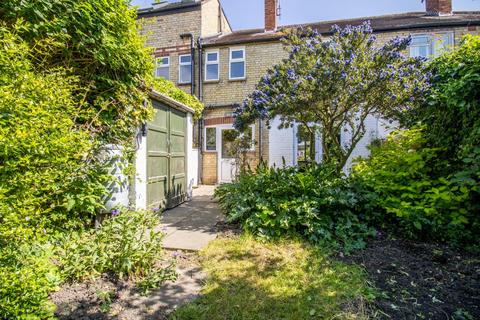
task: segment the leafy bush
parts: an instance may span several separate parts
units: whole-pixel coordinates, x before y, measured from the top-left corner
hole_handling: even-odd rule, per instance
[[[118,276],[141,277],[148,274],[156,267],[156,263],[161,259],[162,248],[161,241],[164,235],[155,229],[158,224],[158,216],[150,211],[141,211],[135,212],[131,211],[106,219],[99,229],[82,233],[73,233],[65,237],[59,253],[62,275],[68,280],[73,280],[89,278],[93,278],[108,272]]]
[[[255,172],[247,171],[243,172],[234,183],[219,186],[215,192],[215,196],[219,201],[221,207],[227,215],[230,222],[240,221],[247,231],[259,236],[269,239],[287,235],[299,235],[312,242],[344,247],[346,251],[364,246],[364,239],[373,233],[361,220],[361,216],[357,215],[361,206],[361,199],[348,187],[343,178],[336,177],[335,167],[316,165],[300,169],[295,167],[287,168],[269,168],[265,165],[260,165]]]
[[[73,227],[92,216],[96,209],[102,206],[102,196],[105,192],[104,183],[108,177],[101,166],[88,161],[95,146],[88,133],[75,124],[74,120],[79,114],[78,107],[71,96],[77,83],[77,78],[67,76],[61,69],[47,74],[38,72],[33,69],[29,59],[31,51],[26,44],[13,33],[0,28],[0,244],[15,241],[21,241],[48,234],[52,228],[65,228]]]
[[[48,301],[48,296],[51,291],[55,290],[59,283],[59,275],[56,266],[51,263],[52,254],[50,248],[35,244],[31,246],[24,245],[19,248],[15,248],[12,246],[3,247],[0,251],[0,319],[20,319],[37,320],[54,319],[53,313],[55,309],[54,305]]]
[[[0,20],[5,27],[11,30],[17,28],[18,34],[30,47],[35,49],[30,58],[35,69],[47,73],[62,65],[70,74],[77,77],[78,83],[74,97],[82,112],[75,120],[77,124],[83,124],[93,137],[108,143],[123,144],[129,143],[140,125],[151,115],[151,108],[145,108],[146,89],[144,85],[150,83],[153,75],[153,61],[150,54],[152,49],[146,47],[143,38],[138,34],[136,9],[130,6],[127,0],[1,0],[0,5]]]
[[[398,131],[391,134],[385,142],[371,146],[371,156],[367,159],[360,159],[353,169],[351,180],[363,198],[368,199],[372,209],[366,216],[372,224],[387,226],[404,233],[411,238],[431,239],[443,241],[449,241],[456,244],[478,241],[477,236],[480,231],[480,218],[468,207],[469,189],[454,179],[441,178],[433,178],[433,172],[437,171],[436,166],[446,165],[446,163],[439,163],[436,159],[439,149],[429,148],[425,145],[422,128],[414,128],[409,130]]]
[[[187,93],[181,89],[178,88],[173,82],[166,80],[162,78],[155,78],[153,88],[157,91],[166,95],[173,99],[186,105],[194,109],[195,113],[194,117],[198,119],[201,115],[205,105],[196,97]]]

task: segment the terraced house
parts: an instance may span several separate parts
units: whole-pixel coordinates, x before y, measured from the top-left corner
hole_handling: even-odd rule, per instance
[[[369,19],[378,39],[382,42],[397,36],[412,36],[413,40],[408,53],[413,56],[432,57],[457,45],[466,33],[480,34],[480,12],[452,12],[452,0],[426,0],[426,11],[343,20],[284,26],[278,26],[278,0],[265,0],[265,24],[263,29],[243,30],[233,30],[219,0],[184,0],[173,2],[161,2],[148,9],[139,10],[139,18],[143,23],[143,31],[148,37],[148,45],[155,47],[156,75],[171,80],[181,88],[199,97],[206,106],[203,117],[197,125],[194,147],[198,149],[199,157],[198,168],[200,183],[213,184],[231,181],[236,169],[231,153],[233,122],[233,109],[236,104],[241,104],[267,70],[287,56],[281,40],[288,28],[309,27],[318,30],[325,38],[329,36],[332,25],[357,25]],[[274,120],[270,130],[261,121],[251,126],[252,142],[250,157],[254,163],[262,160],[272,165],[295,165],[303,161],[306,153],[314,147],[317,160],[321,161],[322,155],[320,136],[305,142],[298,138],[296,127],[279,130]],[[384,137],[390,129],[388,122],[372,116],[368,120],[367,133],[350,158],[368,154],[366,147],[372,139]]]

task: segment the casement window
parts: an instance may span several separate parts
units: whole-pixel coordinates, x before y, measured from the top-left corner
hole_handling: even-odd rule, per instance
[[[205,139],[205,149],[208,151],[216,151],[216,144],[217,140],[216,133],[216,128],[214,127],[208,127],[204,130],[206,130]]]
[[[416,35],[412,36],[412,41],[410,47],[410,57],[417,57],[430,58],[433,56],[438,56],[444,52],[449,50],[453,47],[454,43],[453,32],[446,32],[448,33],[428,34]]]
[[[179,58],[179,83],[185,84],[187,83],[191,83],[192,62],[191,55],[189,54],[187,55],[180,55]]]
[[[243,134],[246,139],[246,140],[250,141],[250,150],[254,150],[255,148],[255,137],[254,135],[255,129],[254,125],[252,125],[248,127]]]
[[[431,46],[430,37],[427,35],[415,35],[417,36],[412,36],[412,40],[410,46],[410,56],[413,57],[419,57],[428,58],[431,54]]]
[[[160,57],[156,59],[156,71],[155,73],[156,77],[161,77],[167,80],[170,80],[170,57]]]
[[[296,147],[297,153],[297,164],[301,165],[315,161],[316,152],[315,149],[316,136],[315,133],[308,130],[306,126],[300,124],[297,128],[297,149]]]
[[[230,48],[230,52],[229,75],[229,79],[232,80],[245,79],[246,77],[246,68],[245,49],[243,48]]]
[[[433,54],[434,56],[438,56],[447,51],[452,49],[454,45],[454,38],[453,33],[449,32],[451,33],[440,33],[433,35]]]
[[[214,51],[210,52],[206,52],[205,63],[205,81],[218,81],[219,79],[219,52],[217,51]]]

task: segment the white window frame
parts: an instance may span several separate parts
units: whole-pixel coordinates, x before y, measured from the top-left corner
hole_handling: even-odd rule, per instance
[[[412,39],[415,38],[426,37],[427,39],[428,52],[426,57],[424,57],[428,59],[433,53],[432,43],[432,35],[430,34],[425,34],[421,33],[423,34],[413,34],[411,35]],[[409,56],[412,57],[413,57],[411,48],[422,47],[424,47],[419,45],[414,45],[410,44],[409,49]]]
[[[218,152],[218,146],[219,142],[218,139],[219,139],[218,134],[218,126],[206,126],[204,129],[203,150],[206,152]],[[211,128],[215,129],[215,150],[208,150],[207,147],[207,129],[209,129]]]
[[[246,79],[246,72],[247,68],[246,63],[246,52],[245,47],[233,47],[229,48],[229,80],[242,80]],[[244,64],[244,68],[243,77],[232,77],[232,63],[237,63],[239,62],[243,62]],[[243,51],[243,58],[238,58],[234,59],[233,60],[232,55],[234,51]]]
[[[220,79],[220,54],[219,50],[210,50],[212,51],[207,51],[205,52],[205,56],[204,81],[206,82],[210,82],[219,81]],[[210,65],[217,65],[218,67],[217,77],[214,79],[207,79],[207,66]],[[208,54],[213,54],[211,53],[216,53],[217,55],[217,60],[215,61],[208,61]]]
[[[189,80],[191,81],[182,81],[181,76],[181,72],[182,66],[190,66],[190,76],[191,78],[192,64],[192,55],[190,54],[183,54],[178,56],[178,60],[179,64],[178,71],[179,75],[178,78],[178,83],[183,84],[190,84],[192,83],[192,79]],[[188,56],[190,57],[190,61],[189,63],[181,62],[181,58]]]
[[[162,68],[168,68],[168,79],[165,80],[170,80],[170,56],[163,56],[161,57],[157,57],[155,60],[155,77],[159,77],[157,75],[157,70],[159,67]],[[164,65],[159,66],[159,61],[160,61],[166,58],[168,61],[168,63]]]
[[[252,130],[251,145],[249,149],[247,150],[251,151],[255,151],[255,138],[256,134],[255,130],[255,126],[254,124],[249,126]]]
[[[453,31],[450,32],[446,31],[444,32],[440,32],[432,34],[432,56],[435,57],[439,56],[440,55],[445,52],[445,51],[441,52],[437,52],[437,46],[436,48],[437,42],[439,37],[444,37],[442,36],[447,35],[449,38],[451,48],[450,49],[454,47],[455,45],[455,36]],[[449,50],[448,47],[446,51],[447,51]]]

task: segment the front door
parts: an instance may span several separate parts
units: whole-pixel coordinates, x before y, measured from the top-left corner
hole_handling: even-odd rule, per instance
[[[234,178],[236,174],[236,170],[235,147],[234,147],[236,136],[236,131],[233,129],[221,129],[221,149],[219,163],[220,161],[220,183],[226,183],[231,182]]]

